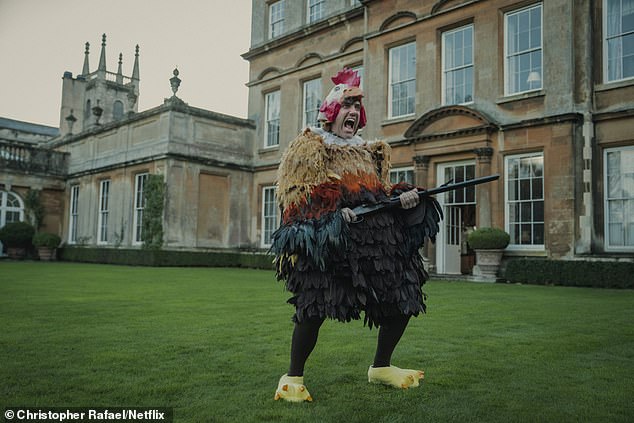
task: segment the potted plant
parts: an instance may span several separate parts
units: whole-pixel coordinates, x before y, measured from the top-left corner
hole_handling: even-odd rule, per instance
[[[501,229],[488,227],[476,229],[468,235],[468,244],[475,251],[476,257],[476,267],[474,267],[474,274],[478,274],[486,280],[496,280],[498,270],[500,265],[504,250],[508,245],[510,241],[510,237],[508,233]]]
[[[40,260],[46,261],[55,260],[55,253],[57,248],[61,242],[61,238],[55,234],[44,232],[39,232],[33,236],[32,241],[33,245],[37,248]]]
[[[31,243],[35,230],[33,226],[25,222],[10,222],[0,229],[0,240],[6,249],[10,258],[15,259],[21,259],[25,257],[27,248],[31,246]]]

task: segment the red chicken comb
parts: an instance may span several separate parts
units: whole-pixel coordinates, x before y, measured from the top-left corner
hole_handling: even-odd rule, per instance
[[[353,86],[357,87],[360,86],[360,78],[356,71],[348,68],[344,68],[344,69],[340,71],[333,77],[331,79],[335,85],[341,84],[345,84],[347,86]]]

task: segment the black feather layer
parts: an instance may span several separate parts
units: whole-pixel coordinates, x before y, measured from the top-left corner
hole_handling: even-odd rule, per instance
[[[296,307],[294,321],[300,322],[313,317],[330,318],[345,322],[360,319],[364,312],[364,323],[370,327],[379,326],[386,317],[398,314],[414,316],[425,312],[426,308],[421,287],[428,278],[419,251],[426,239],[434,241],[439,228],[442,211],[434,198],[426,198],[415,208],[408,210],[394,209],[365,216],[361,223],[347,224],[339,211],[331,212],[318,219],[308,219],[284,224],[274,232],[271,250],[276,256],[277,279],[285,281],[286,288],[294,295],[287,301]]]

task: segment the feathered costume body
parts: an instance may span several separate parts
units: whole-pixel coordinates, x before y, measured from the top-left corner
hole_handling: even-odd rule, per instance
[[[277,279],[286,281],[286,288],[294,295],[288,301],[297,308],[293,319],[299,323],[311,317],[330,318],[345,321],[361,318],[361,311],[365,311],[365,323],[371,327],[380,325],[384,317],[397,314],[416,315],[426,310],[421,288],[427,277],[418,249],[426,236],[433,240],[438,230],[440,210],[436,201],[431,198],[425,199],[416,207],[410,210],[394,209],[365,216],[360,223],[347,223],[340,212],[341,208],[375,203],[414,187],[410,185],[400,184],[391,187],[389,183],[390,147],[384,142],[348,144],[327,142],[317,133],[307,129],[293,141],[283,156],[278,173],[278,199],[282,214],[282,224],[274,234],[271,250],[276,254]]]

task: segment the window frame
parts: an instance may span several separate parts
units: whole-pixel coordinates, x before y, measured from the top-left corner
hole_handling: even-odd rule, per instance
[[[264,110],[264,120],[265,118],[264,127],[264,148],[275,148],[279,147],[280,142],[281,104],[281,91],[282,90],[278,89],[265,93],[264,100],[265,105]],[[270,99],[273,95],[277,95],[277,115],[276,119],[269,119],[270,110],[269,97]],[[272,144],[269,141],[270,129],[269,131],[270,123],[270,122],[277,121],[276,143]]]
[[[97,243],[102,245],[109,244],[108,233],[108,229],[110,194],[111,179],[105,179],[100,181],[99,196],[99,203],[97,231]]]
[[[411,172],[412,177],[412,181],[410,182],[404,181],[407,183],[411,183],[413,186],[415,183],[415,178],[414,167],[412,166],[406,166],[404,167],[399,167],[390,169],[389,175],[388,175],[390,183],[392,185],[400,183],[399,181],[393,182],[392,179],[392,175],[395,174]]]
[[[475,29],[474,24],[470,23],[450,30],[444,31],[441,37],[441,103],[443,106],[448,105],[465,105],[474,103],[475,73],[475,66],[474,62],[475,52],[475,35],[474,37]],[[451,69],[446,69],[446,37],[471,28],[471,56],[469,65],[465,65],[455,66]],[[471,67],[471,100],[460,103],[448,102],[447,99],[447,73],[452,72],[461,71],[466,69]]]
[[[79,204],[80,184],[74,184],[70,186],[69,211],[69,216],[68,239],[68,244],[76,244],[77,240],[79,217]]]
[[[143,243],[143,235],[142,231],[143,219],[143,212],[145,207],[144,186],[149,176],[149,172],[142,172],[135,174],[135,180],[133,202],[133,229],[134,227],[132,242],[133,245],[139,245]]]
[[[324,6],[325,0],[306,0],[306,23],[311,24],[320,20],[324,18]],[[311,17],[312,8],[317,9],[317,6],[319,11],[319,16],[315,18]],[[311,7],[311,3],[314,1],[315,2]]]
[[[608,43],[609,39],[613,39],[622,38],[627,35],[634,34],[634,30],[627,32],[622,32],[618,35],[610,36],[608,34],[608,2],[611,0],[603,0],[602,3],[603,10],[602,23],[603,34],[602,38],[603,54],[603,62],[602,66],[603,70],[603,83],[607,84],[616,83],[623,81],[628,81],[634,79],[634,72],[631,76],[621,77],[617,79],[609,79],[609,58],[608,56],[609,52]],[[621,68],[619,73],[623,74],[623,56],[621,56],[619,64]],[[623,18],[622,7],[620,17]]]
[[[464,160],[455,162],[443,163],[439,170],[442,170],[444,173],[442,181],[447,184],[450,179],[455,183],[470,181],[476,178],[476,170],[477,166],[475,160]],[[444,206],[448,206],[477,205],[477,191],[475,186],[471,186],[460,189],[446,192],[442,194],[442,199],[441,204]],[[457,180],[455,171],[459,168],[462,168],[462,180]],[[447,169],[450,169],[453,177],[447,180]],[[469,175],[469,168],[471,168],[472,174]],[[462,197],[461,201],[458,197]]]
[[[505,228],[506,232],[510,234],[511,240],[507,248],[508,250],[523,251],[544,251],[546,246],[546,223],[545,218],[546,206],[545,183],[544,185],[546,168],[545,163],[545,153],[541,150],[517,154],[508,155],[504,157],[504,198]],[[513,234],[511,229],[510,214],[510,205],[512,204],[509,199],[509,161],[516,159],[520,160],[534,157],[541,157],[542,161],[541,190],[541,200],[543,203],[543,208],[542,213],[544,214],[542,223],[543,227],[543,244],[517,244],[513,243]],[[531,236],[533,236],[533,225],[540,221],[535,221],[532,206],[531,209]],[[531,204],[537,200],[531,197]],[[520,202],[523,200],[514,200],[513,203]],[[521,218],[517,223],[522,224]],[[522,171],[518,167],[518,173]],[[518,180],[523,179],[518,176]],[[531,183],[531,193],[532,191],[532,181]]]
[[[322,90],[321,77],[317,77],[309,80],[304,81],[302,87],[303,94],[302,109],[302,129],[307,127],[309,125],[308,118],[308,113],[315,113],[315,121],[310,123],[311,126],[317,126],[317,120],[319,113],[319,109],[321,105],[322,97]],[[316,93],[317,103],[316,107],[307,110],[307,101],[308,85],[314,83],[319,86],[310,88],[312,89],[316,89]]]
[[[414,116],[416,112],[416,65],[417,56],[416,58],[416,41],[414,40],[402,44],[391,47],[388,50],[388,97],[388,119],[399,119]],[[393,53],[398,50],[409,47],[409,46],[413,46],[414,66],[414,75],[408,79],[405,79],[394,82],[393,77],[392,65],[393,61]],[[409,113],[394,115],[393,104],[393,89],[395,85],[408,83],[412,81],[414,82],[413,95],[413,110]]]
[[[271,237],[273,233],[279,225],[280,212],[278,212],[277,197],[277,186],[275,185],[262,186],[262,194],[261,223],[261,237],[260,241],[261,247],[266,248],[271,247]],[[267,215],[267,205],[272,205],[274,212],[273,216]],[[267,201],[267,192],[271,191],[273,192],[273,199]],[[269,227],[269,223],[273,218],[272,226]]]
[[[269,26],[268,31],[269,39],[279,38],[285,31],[285,8],[286,10],[285,0],[279,0],[269,5]],[[273,30],[276,24],[281,24],[280,27],[279,32]],[[280,15],[274,22],[274,14]],[[276,13],[276,8],[279,8],[279,13]]]
[[[610,223],[609,218],[609,201],[617,201],[617,199],[609,199],[608,180],[608,153],[616,151],[630,151],[634,152],[634,145],[629,146],[624,146],[608,148],[604,149],[603,154],[603,180],[604,196],[603,200],[604,226],[604,248],[606,252],[634,252],[634,245],[630,246],[625,245],[621,246],[616,246],[610,245],[610,234],[609,227]],[[634,197],[630,198],[624,198],[620,200],[626,201],[630,200],[634,201]],[[623,213],[624,216],[628,215],[624,208]]]
[[[521,95],[521,94],[540,91],[544,89],[544,40],[543,33],[544,25],[543,2],[538,2],[527,6],[504,13],[504,96],[510,96]],[[540,85],[536,88],[530,88],[524,91],[518,90],[511,92],[510,88],[511,84],[510,65],[510,59],[508,49],[509,42],[510,42],[508,21],[511,16],[525,12],[530,13],[531,9],[540,8],[540,44],[539,48],[529,48],[520,52],[516,52],[513,57],[518,57],[522,54],[539,50],[541,63],[540,72]],[[528,72],[530,77],[531,71]]]
[[[11,222],[7,222],[7,213],[18,213],[18,221],[24,221],[25,215],[25,210],[24,203],[20,196],[16,193],[11,191],[0,190],[0,228],[4,226],[8,223],[16,222],[13,220],[9,221]],[[9,194],[10,195],[16,198],[18,203],[18,207],[8,205]]]

